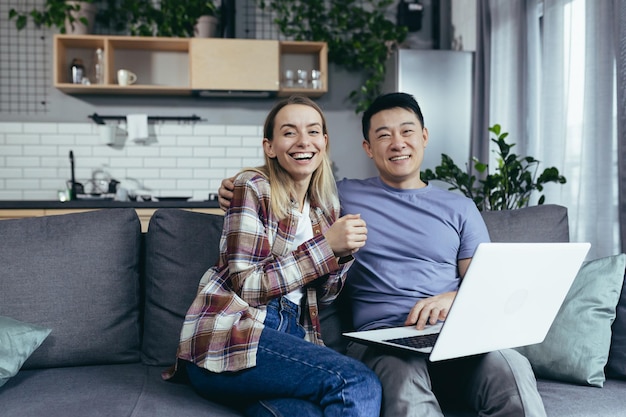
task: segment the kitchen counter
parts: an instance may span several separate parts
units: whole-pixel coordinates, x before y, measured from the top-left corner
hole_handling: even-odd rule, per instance
[[[224,215],[224,213],[219,207],[218,201],[152,201],[140,202],[134,201],[124,202],[101,199],[85,199],[65,202],[37,200],[0,200],[0,220],[57,215],[93,210],[117,208],[134,208],[141,222],[143,232],[147,231],[150,219],[155,211],[162,208],[175,208],[210,214]]]
[[[34,200],[0,200],[0,209],[87,209],[110,208],[159,208],[219,208],[218,200],[206,201],[152,201],[140,202],[134,201],[124,202],[101,199],[85,199],[83,200],[76,200],[64,202],[56,201]]]

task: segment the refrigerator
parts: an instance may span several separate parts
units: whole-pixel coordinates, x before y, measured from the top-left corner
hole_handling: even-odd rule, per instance
[[[446,153],[463,170],[470,159],[470,144],[472,125],[472,86],[474,53],[465,51],[398,49],[390,58],[387,64],[386,77],[382,87],[383,92],[405,92],[413,95],[420,106],[424,117],[424,123],[429,132],[429,139],[421,169],[433,168],[441,163],[441,154]]]

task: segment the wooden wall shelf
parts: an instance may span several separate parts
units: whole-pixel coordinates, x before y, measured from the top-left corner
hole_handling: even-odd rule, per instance
[[[322,42],[306,42],[263,40],[209,38],[175,38],[57,34],[54,38],[53,65],[53,86],[68,94],[163,95],[190,95],[198,91],[227,92],[267,92],[271,95],[285,96],[296,93],[318,98],[328,91],[327,44]],[[303,69],[309,73],[313,70],[321,71],[320,81],[315,87],[310,83],[303,87],[287,87],[283,81],[283,75],[286,69]],[[85,76],[90,80],[90,84],[72,84],[70,66],[74,58],[82,59],[85,69]],[[96,84],[94,70],[95,50],[102,47],[104,54],[104,84]],[[137,82],[127,86],[118,86],[116,73],[120,69],[127,69],[137,74]]]

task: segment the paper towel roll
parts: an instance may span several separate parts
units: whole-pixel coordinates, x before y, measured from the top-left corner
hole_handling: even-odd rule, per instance
[[[144,143],[148,140],[149,136],[148,123],[148,116],[145,114],[129,114],[126,116],[127,126],[127,130],[128,138],[133,141],[137,143]]]

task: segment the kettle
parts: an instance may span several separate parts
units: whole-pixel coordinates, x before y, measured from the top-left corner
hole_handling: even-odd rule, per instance
[[[108,184],[108,192],[109,194],[113,194],[117,193],[120,182],[114,179],[111,179]]]

